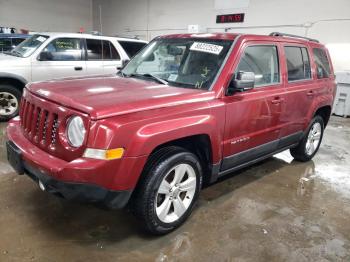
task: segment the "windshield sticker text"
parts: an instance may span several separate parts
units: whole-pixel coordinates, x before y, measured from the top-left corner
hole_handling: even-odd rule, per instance
[[[213,54],[218,55],[220,54],[223,48],[223,46],[211,44],[206,43],[194,42],[190,48],[190,50],[195,51],[204,52]]]

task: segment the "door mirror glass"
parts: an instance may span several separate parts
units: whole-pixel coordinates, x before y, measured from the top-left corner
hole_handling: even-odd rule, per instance
[[[38,60],[41,61],[49,61],[53,60],[53,56],[51,52],[46,51],[42,51],[39,55]]]
[[[128,64],[130,60],[129,59],[125,59],[121,61],[121,66],[117,67],[117,70],[121,70],[122,69]]]
[[[241,92],[242,91],[246,91],[254,88],[255,80],[255,74],[252,72],[248,72],[238,71],[231,81],[230,85],[229,86],[227,94],[230,95],[237,91]]]

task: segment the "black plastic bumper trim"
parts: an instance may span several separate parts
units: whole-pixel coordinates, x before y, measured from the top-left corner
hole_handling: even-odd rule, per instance
[[[103,188],[95,185],[82,183],[77,183],[65,182],[57,180],[53,178],[36,168],[30,165],[25,161],[23,161],[23,165],[26,172],[24,173],[27,175],[33,180],[37,183],[41,181],[45,187],[47,192],[51,193],[57,196],[63,197],[64,199],[77,201],[82,202],[96,203],[101,204],[106,207],[112,209],[120,209],[125,207],[131,197],[132,191],[114,191]]]

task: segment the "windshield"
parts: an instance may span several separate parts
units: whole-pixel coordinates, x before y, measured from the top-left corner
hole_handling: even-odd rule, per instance
[[[50,36],[40,35],[33,35],[32,37],[27,39],[20,44],[9,53],[10,54],[20,57],[27,57],[34,53],[49,37]]]
[[[122,75],[128,77],[139,77],[152,80],[158,79],[170,85],[182,87],[194,88],[208,90],[219,70],[231,46],[233,41],[225,40],[202,39],[184,38],[166,38],[153,41],[133,58],[121,72]]]

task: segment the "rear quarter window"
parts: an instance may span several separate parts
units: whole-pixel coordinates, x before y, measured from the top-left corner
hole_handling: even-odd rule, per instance
[[[329,77],[331,73],[329,61],[327,57],[326,52],[322,49],[318,48],[314,48],[313,51],[313,53],[317,69],[317,77],[318,79],[327,78]]]
[[[143,47],[147,45],[147,44],[142,42],[124,41],[118,41],[119,43],[123,48],[129,57],[130,58],[131,58],[137,54]]]

